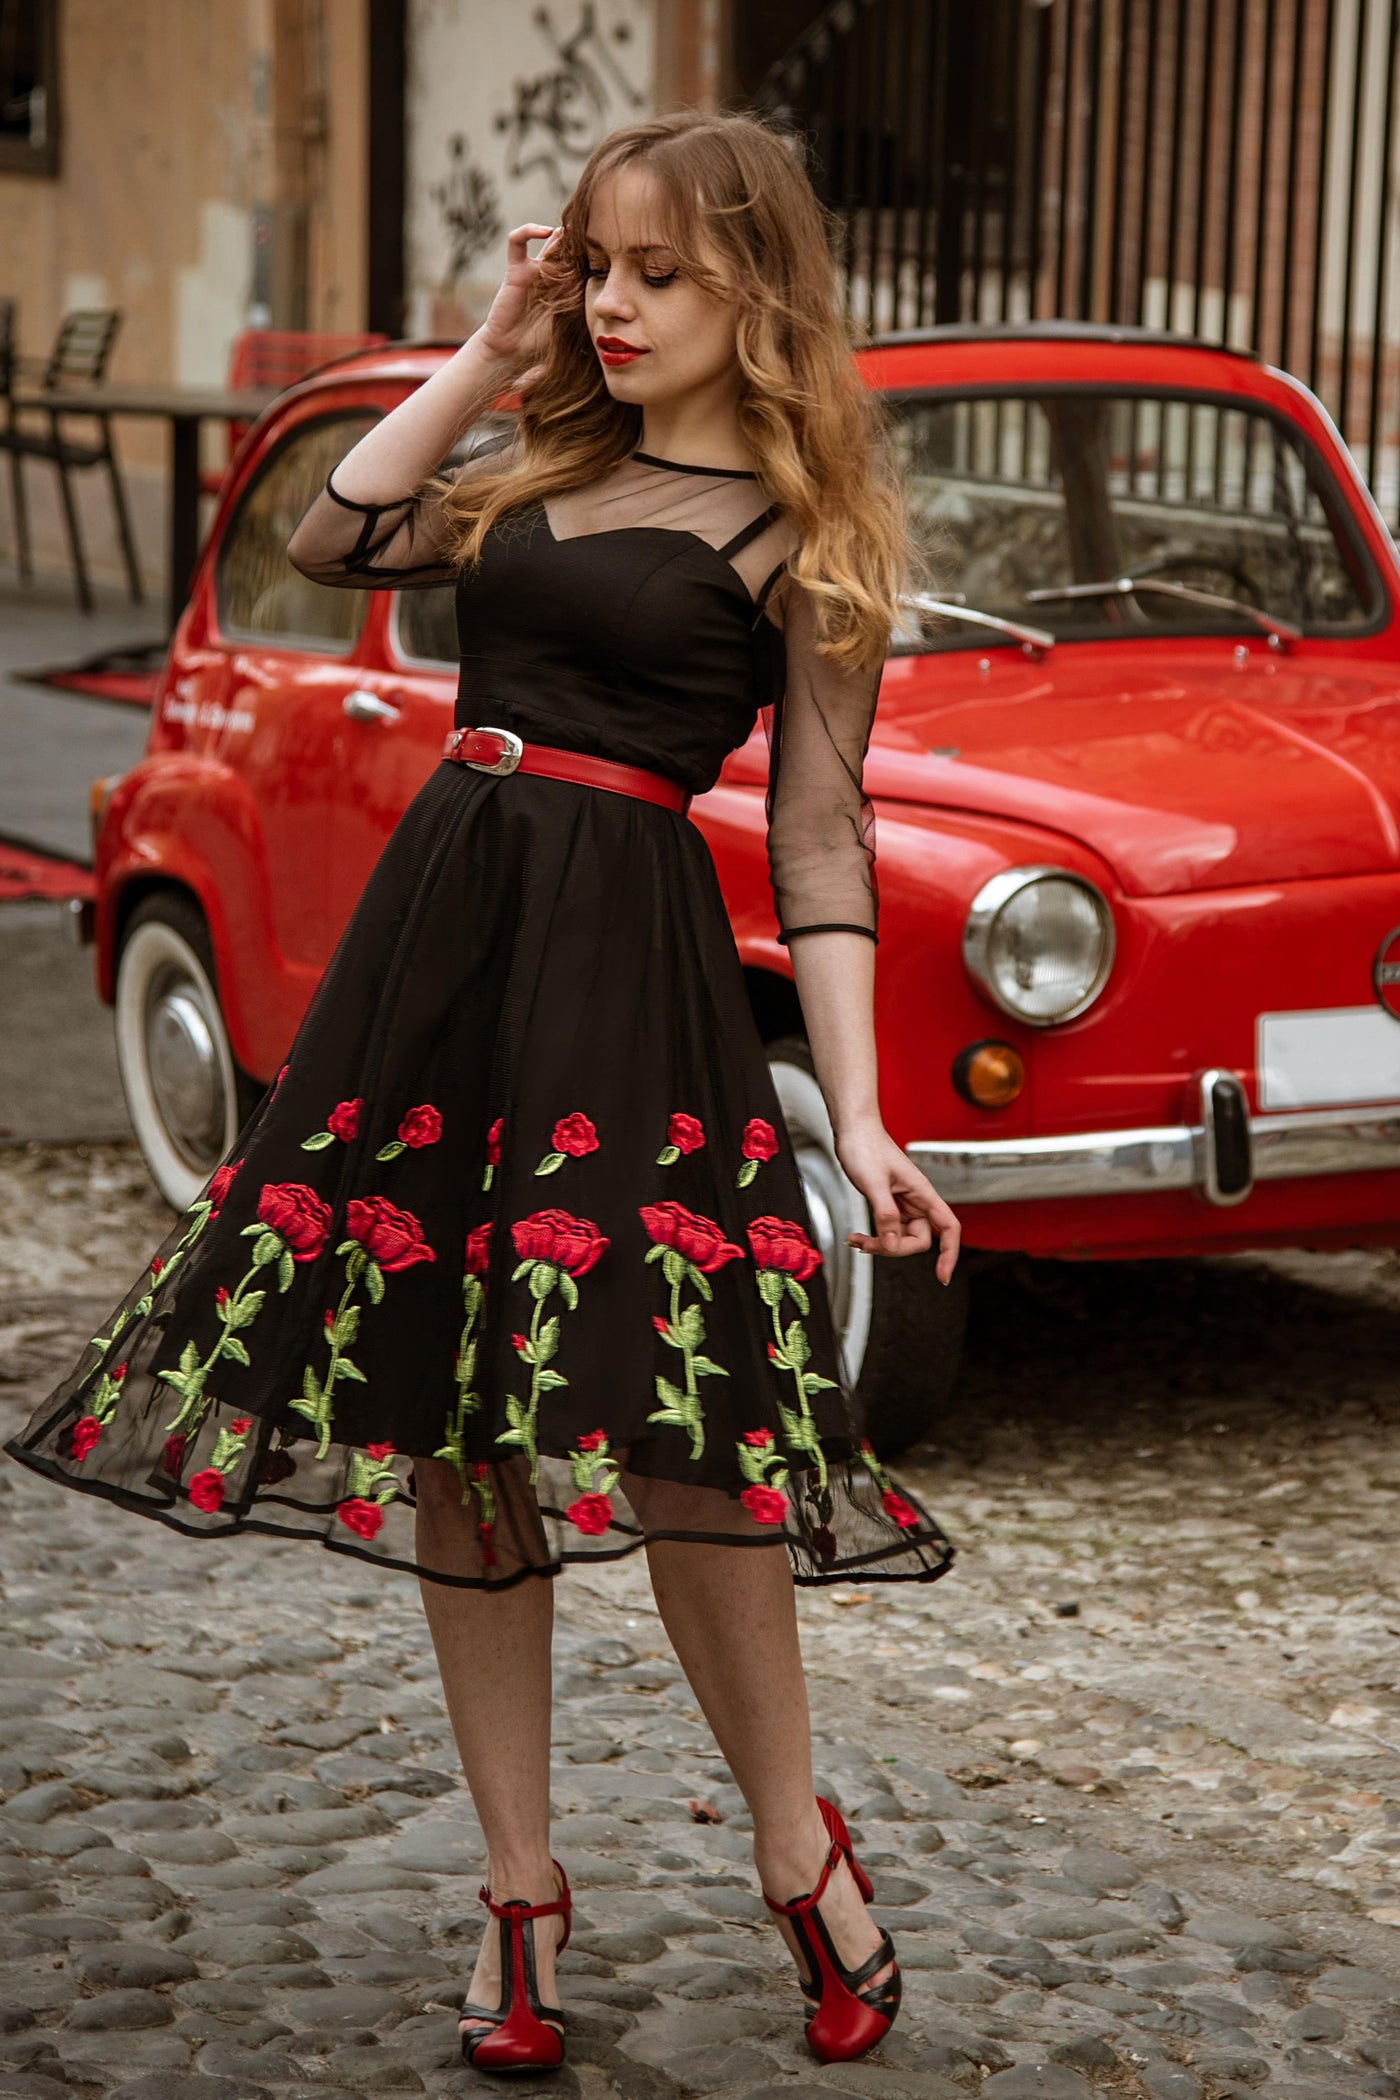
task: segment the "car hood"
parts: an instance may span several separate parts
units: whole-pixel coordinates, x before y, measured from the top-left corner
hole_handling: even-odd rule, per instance
[[[873,797],[1022,819],[1078,838],[1106,859],[1128,892],[1151,894],[1383,871],[1400,867],[1400,672],[1365,662],[1338,672],[1251,653],[1247,664],[1217,653],[1166,662],[1127,644],[1093,652],[1063,645],[1051,658],[1032,664],[995,650],[985,675],[970,652],[892,659],[886,670],[864,778]]]

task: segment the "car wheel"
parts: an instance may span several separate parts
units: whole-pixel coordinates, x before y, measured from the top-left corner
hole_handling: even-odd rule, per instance
[[[135,1134],[156,1184],[174,1210],[187,1210],[234,1142],[248,1108],[261,1090],[237,1068],[216,990],[217,980],[207,925],[197,906],[182,893],[163,891],[142,899],[126,925],[116,969],[115,1025],[119,1071]]]
[[[839,1165],[829,1118],[806,1040],[787,1036],[768,1045],[770,1067],[800,1173],[816,1240],[821,1250],[829,1300],[846,1371],[861,1403],[867,1433],[881,1455],[895,1455],[927,1433],[956,1383],[967,1316],[966,1276],[961,1266],[947,1288],[936,1277],[936,1252],[885,1260],[845,1245],[848,1231],[870,1231],[869,1207]]]

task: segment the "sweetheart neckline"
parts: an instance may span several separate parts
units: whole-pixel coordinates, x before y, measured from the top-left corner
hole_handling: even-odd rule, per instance
[[[544,498],[535,497],[532,504],[542,518],[550,540],[558,548],[579,542],[611,537],[644,534],[662,534],[671,538],[689,540],[722,562],[725,571],[742,593],[749,608],[757,614],[762,612],[763,604],[751,591],[731,560],[702,535],[690,528],[643,525],[621,526],[561,537],[553,529]]]

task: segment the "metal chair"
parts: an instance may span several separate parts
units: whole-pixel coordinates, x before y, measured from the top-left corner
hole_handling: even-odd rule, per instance
[[[138,557],[125,491],[114,452],[110,416],[101,411],[64,411],[61,398],[64,387],[96,385],[102,381],[122,316],[118,310],[77,310],[65,316],[48,358],[38,362],[18,357],[11,346],[9,365],[13,378],[33,376],[54,399],[35,412],[47,416],[47,429],[24,428],[14,397],[13,381],[1,394],[8,415],[0,433],[0,451],[10,455],[19,575],[28,582],[33,574],[23,462],[28,457],[50,461],[56,467],[80,606],[89,612],[94,606],[71,479],[74,470],[105,466],[133,602],[142,602],[143,592]],[[91,418],[99,433],[93,441],[77,442],[66,435],[62,419],[78,413]]]

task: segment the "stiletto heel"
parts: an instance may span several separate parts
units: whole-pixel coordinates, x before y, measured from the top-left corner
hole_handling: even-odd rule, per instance
[[[788,1902],[776,1902],[764,1892],[764,1901],[772,1912],[790,1919],[809,1973],[800,1988],[815,2008],[806,2028],[807,2042],[821,2063],[851,2061],[867,2053],[888,2033],[901,2003],[902,1984],[891,1936],[883,1929],[877,1951],[854,1971],[842,1964],[818,1906],[840,1861],[845,1858],[862,1899],[868,1903],[874,1893],[868,1876],[857,1861],[844,1820],[832,1804],[818,1796],[818,1804],[831,1844],[822,1873],[813,1891]],[[884,1967],[894,1964],[892,1975],[876,1987],[869,1982]]]
[[[571,1895],[564,1869],[554,1861],[562,1892],[553,1902],[530,1905],[519,1899],[497,1904],[484,1884],[478,1895],[500,1927],[502,1994],[499,2007],[484,2007],[468,2001],[463,2004],[458,2018],[490,2022],[487,2028],[460,2033],[463,2059],[478,2070],[509,2075],[537,2073],[559,2068],[564,2058],[563,2009],[543,2004],[539,1997],[533,1921],[551,1915],[561,1915],[565,1926],[556,1953],[567,1947],[571,1926]]]

